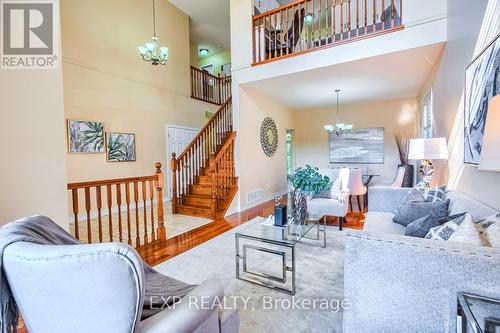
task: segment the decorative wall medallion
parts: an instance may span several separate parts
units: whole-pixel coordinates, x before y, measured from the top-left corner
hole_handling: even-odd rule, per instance
[[[265,154],[270,157],[275,154],[278,146],[278,132],[277,127],[273,119],[269,117],[266,117],[263,122],[261,126],[260,133],[260,139],[262,148]]]

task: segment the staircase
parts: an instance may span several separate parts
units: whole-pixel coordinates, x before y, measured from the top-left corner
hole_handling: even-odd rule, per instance
[[[215,219],[223,217],[237,192],[237,179],[235,175],[234,158],[234,148],[236,134],[233,130],[232,115],[232,100],[230,96],[207,123],[184,151],[178,156],[174,153],[171,160],[172,176],[172,213]]]

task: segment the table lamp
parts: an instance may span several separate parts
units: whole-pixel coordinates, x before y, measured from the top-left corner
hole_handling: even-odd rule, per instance
[[[419,170],[423,180],[428,187],[434,172],[434,167],[431,160],[448,159],[448,150],[446,140],[446,138],[431,138],[429,139],[411,139],[410,142],[409,155],[408,159],[413,160],[422,160]]]
[[[483,171],[500,172],[500,95],[497,95],[490,101],[486,121],[485,130],[479,165],[479,170]]]

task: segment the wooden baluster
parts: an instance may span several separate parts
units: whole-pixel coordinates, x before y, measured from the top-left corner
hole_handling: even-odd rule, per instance
[[[277,36],[277,15],[278,14],[274,13],[274,46],[274,58],[278,57],[277,56],[277,41],[278,43]]]
[[[348,0],[348,38],[351,38],[352,31],[351,16],[351,0]]]
[[[146,181],[142,181],[141,187],[142,191],[143,207],[143,213],[144,233],[144,244],[148,244],[149,240],[148,239],[147,218],[147,214],[146,199],[147,201],[146,192]]]
[[[92,243],[92,239],[91,220],[90,213],[91,209],[90,194],[90,188],[86,186],[84,190],[85,194],[85,207],[86,211],[87,227],[87,243]]]
[[[367,31],[368,22],[367,7],[368,9],[367,4],[367,0],[364,0],[364,32],[366,35]]]
[[[265,24],[265,30],[267,31],[268,35],[267,40],[268,50],[267,55],[267,59],[271,59],[272,57],[272,45],[271,40],[272,36],[271,31],[271,19],[269,15],[265,15],[267,16],[264,16]]]
[[[155,231],[154,208],[154,185],[153,181],[149,180],[149,186],[150,192],[149,190],[150,207],[151,227],[151,242],[155,241],[156,239]],[[173,179],[175,179],[175,173],[173,173]]]
[[[260,62],[263,60],[261,54],[262,50],[261,49],[261,45],[262,41],[261,40],[262,36],[261,29],[261,19],[259,19],[258,22],[258,46],[257,44],[258,52],[258,61]],[[264,37],[264,43],[265,41],[265,35]]]
[[[175,214],[177,213],[177,203],[178,205],[177,198],[177,176],[178,170],[177,172],[177,167],[176,152],[172,153],[171,165],[172,173],[172,213]]]
[[[315,34],[315,21],[314,23],[315,15],[314,0],[312,0],[311,6],[312,8],[311,14],[312,16],[312,20],[311,27],[312,25],[311,34],[311,49],[314,48]]]
[[[325,44],[329,44],[330,43],[329,38],[329,10],[328,8],[329,0],[325,0],[325,37],[326,41]]]
[[[112,211],[112,189],[110,184],[109,184],[106,186],[107,190],[107,199],[108,215],[108,219],[109,237],[109,241],[112,242],[113,242],[113,230]]]
[[[72,202],[74,218],[75,238],[79,240],[79,232],[78,215],[79,211],[78,202],[78,189],[74,188],[76,189],[72,189]]]
[[[295,52],[295,18],[294,20],[295,14],[295,6],[292,6],[292,14],[291,12],[292,18],[291,16],[292,24],[292,40],[291,51],[292,53]],[[299,27],[300,27],[302,20],[301,22],[300,4],[298,9],[299,21]]]
[[[158,213],[157,211],[158,219],[158,237],[160,241],[166,240],[166,230],[164,224],[163,200],[162,190],[163,188],[163,177],[161,169],[161,163],[157,162],[155,165],[156,169],[156,174],[157,178],[156,182],[157,198],[157,205]]]
[[[99,242],[102,243],[103,241],[102,222],[102,218],[101,214],[102,204],[101,190],[101,186],[96,186],[96,202],[98,214],[98,224]]]
[[[322,11],[321,0],[318,0],[318,37],[318,47],[320,47],[322,43],[322,39],[321,16]]]
[[[215,218],[215,216],[217,209],[217,174],[215,157],[215,153],[213,150],[211,153],[210,160],[211,180],[212,180],[211,189],[211,194],[212,198],[211,207],[212,217]]]
[[[373,0],[373,33],[376,29],[376,1],[378,0]]]
[[[399,15],[400,21],[400,25],[404,24],[403,23],[403,3],[402,5],[403,0],[399,0],[400,8]]]
[[[340,0],[340,24],[341,40],[345,39],[344,38],[344,20],[343,5],[343,1],[345,0]]]
[[[359,21],[359,0],[356,0],[356,35],[358,35],[359,31],[359,26],[360,28]]]
[[[385,0],[382,0],[382,9],[381,14],[382,30],[386,29],[385,28],[385,13],[384,15],[385,9]]]
[[[252,44],[253,56],[253,63],[256,63],[257,59],[256,52],[256,36],[255,32],[256,28],[255,20],[253,18],[252,31],[252,40],[253,46]]]
[[[126,197],[127,217],[127,243],[130,245],[132,245],[131,234],[131,225],[130,206],[130,183],[126,182],[128,183],[125,183],[125,188],[126,194],[125,192]]]
[[[118,214],[118,221],[119,237],[119,241],[122,242],[123,242],[123,227],[121,209],[122,200],[121,189],[121,184],[116,184],[116,191]]]
[[[332,42],[333,44],[336,40],[336,8],[337,6],[336,1],[338,0],[333,0],[332,7],[332,13],[331,17],[332,21]]]
[[[395,26],[395,1],[393,0],[391,2],[391,28],[394,28]]]
[[[138,192],[138,182],[134,182],[133,185],[134,194],[135,212],[135,220],[136,232],[135,247],[139,247],[140,245],[140,236],[139,223],[140,225],[139,218],[139,210],[138,203],[139,199]]]

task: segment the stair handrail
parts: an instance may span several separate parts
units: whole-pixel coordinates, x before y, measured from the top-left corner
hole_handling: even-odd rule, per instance
[[[174,152],[171,159],[172,179],[172,212],[176,215],[178,205],[183,203],[178,201],[183,195],[188,193],[196,178],[201,175],[201,171],[204,167],[206,169],[210,167],[210,158],[212,152],[216,152],[218,145],[223,144],[228,134],[232,133],[232,120],[231,105],[232,99],[230,96],[209,120],[192,141],[183,151],[178,157]]]

